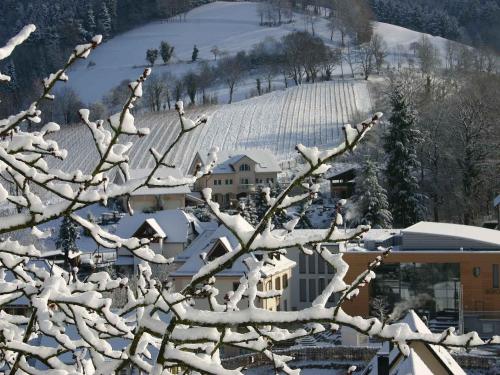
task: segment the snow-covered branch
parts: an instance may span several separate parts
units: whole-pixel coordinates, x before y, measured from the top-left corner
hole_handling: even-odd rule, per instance
[[[240,216],[226,213],[212,200],[210,188],[203,191],[203,198],[213,214],[234,236],[238,243],[232,250],[214,259],[202,256],[203,264],[187,285],[178,291],[168,276],[162,280],[155,279],[149,263],[167,264],[171,261],[151,249],[151,239],[123,238],[82,217],[77,210],[95,203],[106,204],[109,199],[126,196],[141,188],[172,187],[191,184],[211,171],[217,160],[217,149],[211,149],[207,163],[190,176],[179,178],[156,176],[158,169],[173,167],[167,164],[171,152],[184,136],[208,121],[206,115],[193,120],[186,116],[182,102],[176,104],[179,121],[179,133],[161,154],[155,149],[149,150],[154,166],[148,176],[131,180],[129,170],[129,155],[133,142],[139,137],[148,137],[149,129],[136,127],[133,112],[134,104],[142,97],[142,85],[150,74],[149,68],[129,85],[129,95],[121,111],[105,119],[92,121],[90,110],[82,109],[79,114],[95,145],[99,159],[86,173],[52,168],[49,159],[56,158],[64,161],[72,150],[63,150],[48,135],[60,130],[58,124],[48,123],[31,132],[25,125],[26,121],[41,123],[40,100],[54,99],[51,92],[56,82],[68,80],[67,70],[78,58],[85,58],[102,40],[96,36],[91,43],[77,46],[62,69],[46,78],[41,96],[26,110],[0,121],[0,174],[14,189],[0,185],[0,203],[18,211],[0,221],[0,234],[8,235],[17,230],[31,228],[31,234],[39,239],[48,235],[35,226],[63,216],[81,225],[101,247],[127,250],[142,261],[132,279],[114,279],[106,272],[93,273],[82,281],[76,269],[68,271],[38,260],[42,253],[33,245],[24,245],[7,237],[0,239],[0,355],[5,373],[93,375],[116,373],[131,367],[156,375],[165,375],[180,369],[209,374],[242,374],[243,368],[230,370],[224,367],[220,356],[222,347],[231,346],[263,354],[281,371],[291,375],[299,372],[286,364],[293,358],[277,354],[273,348],[274,344],[323,331],[326,325],[332,328],[347,326],[368,335],[395,342],[404,354],[408,354],[408,344],[416,341],[451,347],[474,347],[489,344],[500,344],[500,335],[484,342],[474,332],[458,336],[450,328],[439,334],[422,334],[411,330],[406,324],[382,322],[377,319],[349,316],[342,308],[344,302],[356,297],[360,289],[369,283],[388,252],[378,255],[350,285],[345,279],[349,267],[341,253],[333,253],[324,245],[353,239],[370,229],[366,226],[340,231],[343,221],[339,202],[330,227],[319,230],[296,230],[297,218],[293,218],[281,229],[274,228],[271,221],[278,213],[313,199],[320,188],[313,180],[326,172],[334,159],[354,149],[381,117],[379,113],[355,126],[345,125],[343,142],[335,148],[325,150],[297,145],[297,151],[305,160],[305,166],[291,183],[278,196],[271,196],[271,190],[264,191],[267,210],[260,222],[253,227]],[[286,257],[287,251],[302,251],[307,255],[318,255],[335,270],[332,279],[307,308],[297,311],[271,311],[263,308],[264,304],[279,299],[283,294],[282,288],[271,283],[269,276],[281,272],[280,259]],[[220,293],[219,275],[240,260],[246,269],[231,291]],[[0,49],[0,60],[5,58],[34,31],[34,26],[28,26]],[[9,306],[24,305],[29,316],[11,314]],[[112,172],[122,172],[125,182],[119,186],[111,182]],[[338,296],[338,302],[332,306],[326,305],[333,295]],[[118,308],[114,296],[126,294]]]

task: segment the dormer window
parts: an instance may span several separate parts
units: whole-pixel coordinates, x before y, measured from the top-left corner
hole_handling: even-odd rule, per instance
[[[247,164],[242,164],[241,166],[240,164],[239,171],[250,171],[250,166]]]

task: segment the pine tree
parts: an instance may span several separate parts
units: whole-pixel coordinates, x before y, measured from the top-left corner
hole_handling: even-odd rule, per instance
[[[360,172],[356,178],[356,192],[352,200],[359,215],[359,220],[356,224],[370,225],[373,228],[390,228],[392,225],[392,215],[388,209],[389,207],[386,190],[379,184],[377,173],[377,167],[374,162],[367,160],[364,163]]]
[[[112,25],[111,17],[107,8],[106,3],[102,3],[97,19],[97,29],[99,33],[103,35],[104,38],[108,38],[111,35]]]
[[[192,56],[192,62],[195,62],[197,60],[199,51],[197,47],[196,46],[195,44],[193,49]]]
[[[420,165],[417,159],[416,146],[419,141],[420,133],[415,127],[416,113],[412,110],[404,93],[402,85],[396,84],[390,96],[392,108],[392,113],[389,119],[391,125],[388,133],[384,139],[384,148],[387,154],[386,176],[389,205],[395,227],[405,228],[423,219],[425,211],[424,202],[425,196],[419,192],[419,184],[415,175]]]
[[[92,6],[89,4],[87,8],[87,12],[85,16],[84,28],[89,35],[92,36],[94,35],[97,29],[95,16],[94,13]]]
[[[56,247],[64,251],[65,262],[68,263],[68,256],[71,251],[77,251],[78,249],[76,243],[78,236],[78,228],[76,224],[67,216],[65,216],[60,227],[58,238],[56,241]]]

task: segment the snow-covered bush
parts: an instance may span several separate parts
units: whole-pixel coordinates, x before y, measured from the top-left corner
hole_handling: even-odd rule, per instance
[[[151,174],[143,179],[130,180],[119,186],[110,183],[110,174],[118,170],[129,176],[128,154],[134,138],[148,135],[148,128],[136,128],[131,110],[142,94],[142,85],[151,73],[149,69],[129,85],[130,93],[121,111],[105,120],[91,121],[89,110],[83,109],[79,112],[101,158],[89,173],[78,171],[67,172],[49,167],[51,158],[65,159],[71,150],[62,150],[48,135],[59,130],[59,125],[52,123],[40,125],[36,131],[27,131],[27,123],[41,124],[40,101],[54,99],[52,89],[57,81],[68,81],[67,70],[78,58],[86,58],[102,39],[98,35],[88,44],[77,46],[64,67],[44,80],[44,89],[40,97],[25,110],[0,121],[0,171],[17,189],[8,189],[0,185],[0,201],[15,208],[14,213],[0,220],[0,352],[2,371],[11,374],[112,374],[134,367],[145,373],[168,375],[173,368],[182,367],[190,371],[213,374],[241,374],[243,369],[225,370],[220,359],[220,349],[226,345],[263,353],[284,373],[299,373],[286,365],[291,358],[272,352],[274,343],[345,325],[372,336],[395,342],[404,353],[408,353],[408,343],[415,340],[443,345],[472,347],[486,344],[474,333],[456,336],[451,328],[440,334],[418,334],[403,324],[385,324],[376,319],[349,316],[342,309],[343,304],[357,295],[360,289],[375,277],[374,270],[388,253],[377,256],[351,285],[343,281],[349,267],[342,257],[321,246],[323,242],[341,241],[358,236],[370,228],[363,226],[344,232],[337,229],[342,223],[342,216],[337,212],[329,229],[310,231],[295,231],[295,219],[284,225],[286,230],[275,230],[270,223],[277,212],[313,199],[319,187],[306,181],[327,171],[329,162],[354,148],[380,117],[380,113],[354,127],[344,126],[345,141],[336,148],[322,151],[298,144],[297,151],[307,162],[289,186],[276,196],[266,195],[267,211],[257,225],[251,226],[239,216],[221,212],[217,203],[212,201],[210,189],[205,189],[203,196],[211,211],[238,239],[239,245],[235,250],[204,264],[183,290],[173,290],[171,281],[153,279],[149,263],[164,264],[172,261],[150,250],[148,239],[120,238],[75,213],[80,208],[129,194],[140,187],[169,187],[192,183],[209,172],[216,160],[216,149],[210,153],[209,164],[201,167],[195,175],[182,178],[155,178],[154,173],[159,167],[167,167],[168,154],[181,138],[207,121],[205,115],[193,121],[186,117],[181,101],[176,106],[180,121],[179,134],[163,154],[154,149],[149,150],[154,164]],[[46,269],[36,260],[42,253],[33,245],[23,245],[9,238],[9,233],[31,227],[34,238],[50,236],[35,226],[65,215],[84,228],[103,248],[126,248],[143,261],[132,289],[127,279],[113,278],[106,272],[95,273],[81,281],[76,271],[69,273],[57,267]],[[258,308],[257,300],[278,295],[279,291],[260,291],[258,285],[264,268],[274,267],[277,258],[271,255],[292,247],[299,247],[306,255],[317,253],[337,271],[332,280],[307,309],[296,311],[269,311]],[[216,278],[218,273],[232,265],[241,256],[248,269],[235,290],[219,304]],[[0,59],[6,59],[15,47],[27,39],[36,28],[30,24],[0,50]],[[13,315],[8,307],[20,299],[27,301],[27,315]],[[126,296],[116,309],[110,297],[116,289],[124,289]],[[327,308],[325,304],[333,293],[339,296],[337,306]],[[200,309],[196,301],[201,298],[208,300],[210,309]],[[306,191],[302,195],[290,196],[291,191],[300,185]],[[42,198],[48,194],[59,198],[50,202]],[[256,250],[266,255],[260,258],[250,256]],[[488,343],[500,343],[500,336],[495,336]],[[307,328],[295,328],[299,323],[307,324]],[[0,75],[0,80],[8,80],[8,76]]]

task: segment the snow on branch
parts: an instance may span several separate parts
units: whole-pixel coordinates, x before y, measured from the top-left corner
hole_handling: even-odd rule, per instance
[[[27,39],[28,39],[31,33],[33,33],[36,29],[35,25],[31,24],[26,26],[15,36],[10,39],[5,46],[0,48],[0,60],[4,60],[10,56],[15,48],[21,44]],[[11,77],[4,75],[0,73],[0,81],[10,81]]]
[[[230,346],[264,354],[277,370],[289,374],[298,374],[298,370],[288,367],[292,357],[280,355],[273,349],[275,344],[323,331],[326,326],[336,329],[344,325],[374,337],[395,342],[404,354],[408,354],[408,344],[416,341],[451,347],[472,347],[500,343],[500,335],[482,341],[475,332],[457,336],[451,328],[440,333],[422,334],[411,330],[406,324],[382,322],[377,319],[349,316],[342,308],[345,301],[352,300],[375,276],[375,270],[390,253],[384,252],[376,256],[363,272],[349,284],[345,280],[349,267],[341,253],[334,254],[324,245],[356,238],[370,228],[365,226],[342,231],[341,201],[337,207],[328,229],[310,230],[296,229],[296,216],[280,230],[271,225],[276,214],[313,199],[320,188],[313,180],[328,170],[330,161],[354,149],[381,117],[379,113],[355,126],[345,125],[343,142],[334,148],[325,150],[297,145],[297,151],[306,161],[305,167],[280,194],[272,197],[270,189],[264,191],[267,210],[260,222],[253,227],[240,216],[222,212],[218,204],[212,200],[210,188],[203,191],[203,197],[211,213],[236,237],[237,245],[223,255],[213,259],[202,256],[203,265],[182,290],[176,290],[169,275],[161,280],[154,278],[150,263],[168,264],[172,262],[150,248],[152,239],[123,238],[80,216],[77,210],[95,203],[106,204],[109,199],[129,196],[138,189],[187,185],[210,173],[217,161],[217,149],[211,150],[206,165],[199,167],[193,175],[180,178],[158,177],[156,173],[160,168],[171,168],[167,161],[171,152],[184,136],[208,121],[205,115],[193,120],[187,117],[182,102],[175,103],[179,119],[178,134],[162,154],[154,149],[149,150],[154,165],[149,175],[139,179],[130,179],[129,153],[136,138],[149,136],[149,129],[136,127],[133,111],[134,105],[142,96],[142,85],[151,73],[147,68],[129,87],[130,91],[121,111],[106,119],[92,120],[90,110],[83,109],[78,112],[100,156],[88,173],[50,168],[49,158],[65,160],[73,150],[63,150],[47,135],[59,131],[59,125],[50,122],[31,132],[21,125],[26,121],[42,123],[40,101],[54,98],[50,92],[57,81],[68,81],[67,69],[78,59],[85,58],[102,41],[98,35],[90,43],[77,46],[62,69],[46,77],[40,97],[25,110],[0,121],[0,203],[17,212],[0,220],[0,298],[0,355],[4,373],[94,375],[115,373],[132,368],[155,375],[164,375],[182,370],[211,374],[242,374],[246,369],[226,369],[221,359],[221,349]],[[83,279],[75,268],[68,271],[39,259],[41,252],[33,245],[20,243],[9,238],[15,231],[30,228],[32,237],[40,239],[51,235],[36,228],[39,224],[65,216],[85,229],[101,247],[128,251],[142,261],[132,278],[113,278],[106,272],[95,272]],[[307,308],[297,311],[271,311],[263,308],[265,302],[278,300],[283,291],[276,285],[264,286],[270,277],[282,271],[287,251],[301,251],[308,256],[319,256],[335,270],[331,281]],[[221,293],[218,282],[222,273],[230,269],[238,261],[244,266],[243,274],[231,291]],[[29,25],[0,49],[0,60],[5,58],[35,30]],[[10,306],[20,304],[26,307],[27,316],[11,314]],[[122,172],[126,179],[120,186],[111,182],[111,175],[118,171]],[[340,297],[334,306],[326,305],[332,294]]]

